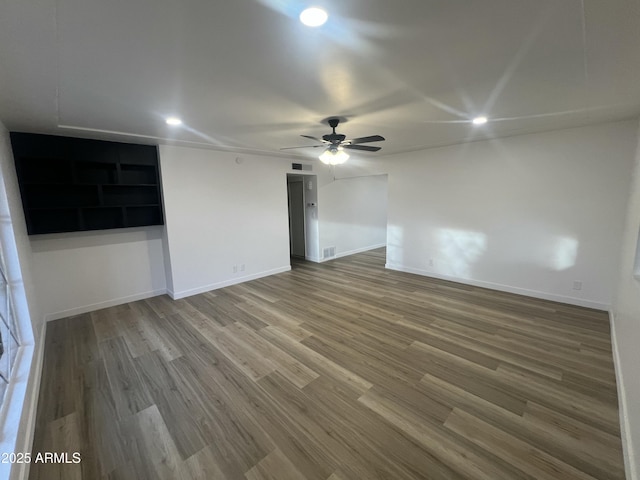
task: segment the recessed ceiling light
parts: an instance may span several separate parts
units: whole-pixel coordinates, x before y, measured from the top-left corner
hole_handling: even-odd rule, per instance
[[[169,117],[167,118],[166,119],[166,123],[171,126],[178,126],[182,124],[182,120],[180,118],[176,117]]]
[[[480,116],[473,119],[472,122],[475,125],[483,125],[487,123],[488,122],[488,118],[484,116]]]
[[[299,17],[301,22],[305,25],[311,27],[317,27],[322,25],[328,20],[328,15],[326,11],[320,8],[314,7],[310,7],[301,12]]]

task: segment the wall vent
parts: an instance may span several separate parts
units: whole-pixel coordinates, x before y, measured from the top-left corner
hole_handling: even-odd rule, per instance
[[[325,247],[323,250],[323,259],[331,258],[335,257],[335,246],[331,246],[333,247]]]
[[[292,163],[292,170],[298,170],[311,171],[312,169],[312,165],[310,164]]]

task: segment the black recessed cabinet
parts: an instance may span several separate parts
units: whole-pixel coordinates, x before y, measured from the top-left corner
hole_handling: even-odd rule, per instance
[[[46,135],[11,132],[11,140],[28,231],[29,235],[157,225],[164,225],[157,150],[156,146],[131,144]]]

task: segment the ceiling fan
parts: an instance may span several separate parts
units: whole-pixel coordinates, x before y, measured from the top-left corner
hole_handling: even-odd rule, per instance
[[[335,165],[344,163],[350,156],[344,151],[345,149],[366,151],[373,152],[379,151],[382,147],[376,146],[361,145],[364,143],[376,142],[385,140],[385,138],[379,135],[356,138],[347,140],[345,135],[336,133],[336,128],[340,122],[340,118],[334,117],[328,119],[327,122],[332,129],[332,133],[323,135],[322,139],[307,135],[301,135],[301,136],[321,143],[314,145],[281,148],[281,150],[304,148],[315,148],[322,147],[325,149],[319,158],[325,164]]]

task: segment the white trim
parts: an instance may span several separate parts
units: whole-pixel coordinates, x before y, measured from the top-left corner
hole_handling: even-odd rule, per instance
[[[381,244],[373,245],[352,250],[338,253],[337,252],[335,256],[324,259],[320,259],[319,262],[320,263],[356,254],[376,249],[386,247],[386,243]]]
[[[305,260],[310,261],[316,263],[320,263],[320,259],[318,257],[312,256],[305,256]]]
[[[18,433],[20,429],[22,416],[25,412],[25,404],[27,400],[27,393],[29,382],[29,374],[33,359],[34,345],[19,346],[10,377],[6,389],[4,401],[2,406],[1,425],[1,452],[19,452],[22,445],[18,445]],[[14,465],[3,463],[0,466],[0,478],[10,478],[14,469]]]
[[[30,376],[30,380],[27,390],[22,413],[20,430],[16,443],[20,442],[20,445],[16,444],[15,452],[31,452],[33,444],[37,413],[38,402],[43,368],[46,327],[46,322],[43,322],[33,354],[31,363]],[[30,470],[30,463],[13,465],[9,479],[14,480],[18,480],[28,478]]]
[[[168,293],[166,289],[157,290],[131,295],[93,304],[77,307],[59,312],[52,313],[45,315],[45,321],[50,321],[90,312],[101,309],[136,301]]]
[[[178,292],[173,292],[169,295],[175,300],[190,296],[233,285],[284,272],[291,270],[291,265],[277,268],[245,276],[230,279],[204,286]]]
[[[300,154],[288,153],[277,151],[265,150],[237,147],[207,142],[192,141],[134,133],[112,130],[78,126],[74,125],[58,124],[57,127],[61,129],[101,134],[105,135],[144,139],[153,141],[153,143],[158,143],[174,146],[184,146],[194,148],[205,148],[218,151],[234,153],[241,153],[253,155],[264,155],[273,157],[293,160],[300,159],[309,161],[309,158]],[[298,170],[292,170],[294,173]]]
[[[629,412],[621,362],[619,354],[615,324],[613,311],[609,311],[611,335],[613,358],[616,378],[621,436],[623,451],[623,456],[627,480],[639,480],[638,471],[635,459],[629,419]]]
[[[385,268],[398,271],[415,274],[469,285],[501,291],[547,300],[606,311],[610,308],[609,304],[560,295],[534,290],[511,286],[490,282],[457,277],[435,273],[433,272],[391,263],[386,263]]]
[[[36,345],[27,344],[20,347],[15,361],[11,379],[7,390],[2,412],[2,452],[30,452],[32,447],[43,360],[44,342],[44,323]],[[20,479],[28,477],[29,466],[25,464],[1,464],[0,469],[0,478]]]

